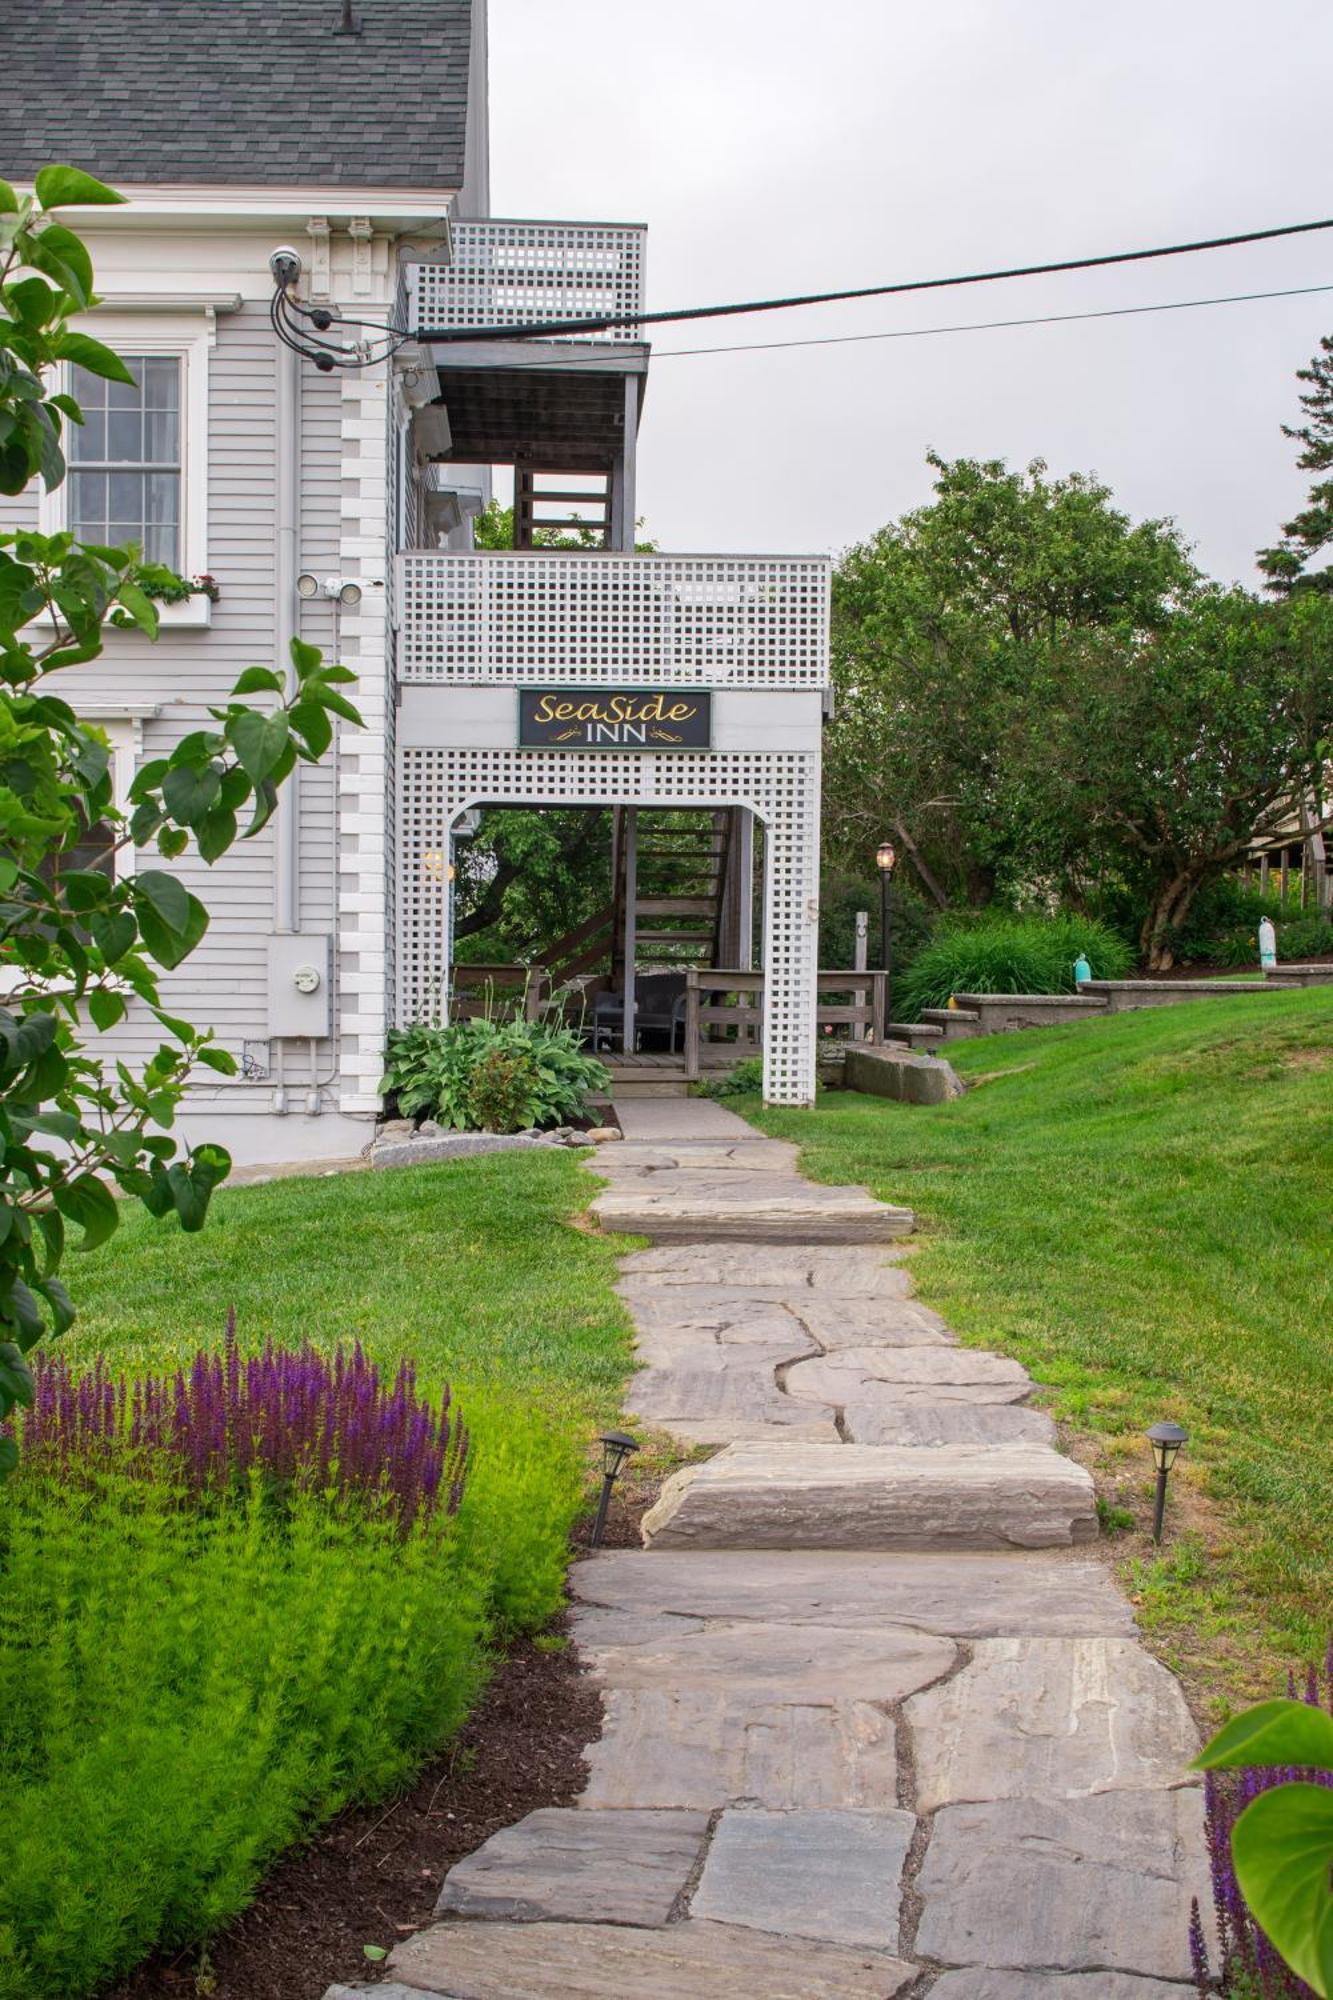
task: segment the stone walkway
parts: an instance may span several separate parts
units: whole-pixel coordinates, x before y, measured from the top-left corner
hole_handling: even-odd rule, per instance
[[[1097,1534],[1089,1475],[1062,1455],[1017,1363],[957,1345],[941,1318],[915,1301],[901,1246],[912,1218],[853,1189],[814,1188],[797,1173],[794,1148],[762,1138],[717,1104],[671,1100],[624,1106],[625,1143],[601,1149],[593,1165],[611,1181],[593,1208],[603,1226],[652,1236],[655,1247],[626,1256],[620,1288],[636,1323],[641,1368],[627,1398],[633,1419],[717,1454],[672,1476],[644,1524],[645,1552],[608,1551],[574,1567],[575,1638],[604,1692],[604,1725],[577,1808],[534,1812],[449,1871],[435,1925],[395,1950],[380,2000],[609,2000],[636,1987],[658,2000],[1189,2000],[1187,1926],[1191,1894],[1207,1902],[1199,1791],[1184,1771],[1197,1741],[1178,1684],[1137,1642],[1129,1610],[1101,1562],[1079,1550]]]

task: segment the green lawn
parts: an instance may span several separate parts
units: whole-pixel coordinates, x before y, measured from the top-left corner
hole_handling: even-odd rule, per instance
[[[611,1289],[616,1251],[611,1243],[568,1224],[595,1194],[596,1184],[570,1152],[486,1156],[451,1166],[279,1181],[218,1192],[205,1231],[192,1237],[127,1203],[123,1225],[109,1244],[68,1271],[80,1318],[64,1344],[72,1359],[104,1351],[120,1369],[177,1364],[222,1340],[228,1308],[234,1304],[242,1346],[361,1340],[383,1362],[413,1357],[425,1388],[449,1379],[457,1393],[507,1391],[589,1434],[616,1412],[629,1364],[628,1322]]]
[[[821,1180],[862,1183],[917,1210],[920,1250],[913,1267],[921,1297],[947,1315],[966,1340],[1016,1354],[1059,1393],[1055,1413],[1099,1438],[1102,1465],[1147,1473],[1141,1429],[1156,1417],[1175,1416],[1192,1434],[1184,1476],[1200,1483],[1199,1533],[1132,1576],[1145,1613],[1208,1682],[1213,1654],[1217,1689],[1269,1688],[1276,1659],[1321,1657],[1333,1627],[1333,991],[1311,989],[1261,1003],[1221,999],[951,1045],[950,1060],[977,1088],[949,1106],[923,1110],[851,1094],[825,1094],[815,1112],[746,1110],[768,1132],[800,1141],[807,1170]]]

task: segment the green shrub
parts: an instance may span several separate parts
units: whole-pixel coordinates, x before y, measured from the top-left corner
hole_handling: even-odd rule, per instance
[[[609,1088],[609,1071],[582,1048],[575,1029],[562,1025],[522,1020],[500,1022],[479,1018],[437,1027],[422,1023],[390,1033],[381,1091],[394,1097],[401,1116],[426,1116],[450,1128],[508,1131],[556,1126],[585,1116],[591,1096]]]
[[[1183,964],[1198,962],[1226,965],[1258,964],[1257,930],[1266,916],[1278,931],[1280,959],[1333,949],[1330,927],[1324,922],[1324,943],[1318,943],[1320,918],[1299,909],[1299,877],[1293,879],[1286,902],[1275,889],[1266,897],[1232,877],[1225,877],[1206,886],[1195,899],[1185,923],[1179,927],[1172,938],[1176,959]],[[1283,934],[1290,931],[1289,948],[1283,948]]]
[[[762,1089],[763,1075],[762,1057],[756,1056],[742,1059],[729,1069],[722,1070],[699,1082],[696,1094],[711,1099],[722,1099],[727,1097],[758,1093]]]
[[[1033,917],[989,914],[979,918],[952,916],[941,921],[933,937],[895,985],[893,1009],[896,1019],[917,1020],[925,1008],[945,1006],[952,994],[966,992],[1015,993],[1057,993],[1075,991],[1074,962],[1081,953],[1087,957],[1095,978],[1123,978],[1132,968],[1133,954],[1121,935],[1097,920],[1079,916]]]
[[[443,1515],[401,1537],[391,1522],[296,1496],[284,1521],[256,1495],[203,1509],[184,1504],[168,1485],[107,1474],[93,1493],[23,1473],[0,1492],[5,1584],[0,1594],[0,1691],[6,1795],[0,1822],[0,2000],[80,2000],[128,1970],[153,1948],[183,1949],[243,1910],[265,1868],[282,1848],[348,1803],[386,1794],[458,1729],[484,1677],[490,1572],[469,1536]]]
[[[1317,915],[1274,922],[1278,963],[1296,963],[1333,952],[1333,925]],[[1215,933],[1210,939],[1207,948],[1197,955],[1202,962],[1237,968],[1252,968],[1259,964],[1258,924]]]

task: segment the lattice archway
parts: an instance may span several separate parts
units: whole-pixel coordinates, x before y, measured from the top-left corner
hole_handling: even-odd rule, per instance
[[[400,751],[397,842],[396,1018],[401,1026],[438,1012],[450,962],[448,869],[451,830],[459,814],[473,805],[542,806],[746,807],[764,823],[764,1094],[770,1102],[801,1105],[813,1101],[815,1084],[815,983],[818,931],[820,769],[818,753],[754,752],[658,755],[413,747]]]

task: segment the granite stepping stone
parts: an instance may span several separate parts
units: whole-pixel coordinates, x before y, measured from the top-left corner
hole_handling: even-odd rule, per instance
[[[746,1443],[730,1445],[704,1464],[685,1468],[670,1477],[641,1525],[646,1547],[708,1549],[974,1549],[1059,1547],[1092,1540],[1097,1534],[1094,1488],[1087,1470],[1047,1448],[1019,1445],[990,1448],[948,1444],[931,1450],[893,1447]]]
[[[781,1346],[789,1356],[818,1353],[818,1342],[791,1307],[779,1301],[750,1301],[744,1295],[715,1288],[682,1286],[658,1289],[639,1283],[622,1284],[616,1288],[629,1309],[641,1338],[651,1337],[661,1343],[710,1342],[719,1346],[744,1345]]]
[[[957,1653],[949,1638],[884,1624],[798,1624],[760,1619],[684,1621],[648,1614],[628,1640],[623,1629],[603,1636],[596,1611],[577,1614],[575,1640],[600,1680],[610,1688],[750,1694],[774,1701],[827,1702],[850,1699],[894,1704],[950,1671]]]
[[[605,1692],[602,1736],[584,1752],[590,1775],[579,1807],[671,1807],[712,1809],[739,1804],[785,1810],[824,1807],[884,1808],[896,1804],[895,1725],[879,1705],[857,1701],[781,1701],[745,1692],[612,1687]]]
[[[1069,1975],[972,1969],[947,1973],[931,1987],[930,2000],[1197,2000],[1197,1988],[1126,1973],[1102,1971]]]
[[[932,1402],[1012,1403],[1022,1401],[1032,1390],[1032,1381],[1020,1364],[1005,1357],[959,1346],[864,1346],[796,1362],[787,1372],[784,1386],[791,1397],[839,1407],[856,1404],[864,1408],[896,1406],[917,1396]]]
[[[690,1907],[692,1916],[792,1936],[896,1951],[898,1943],[901,1874],[916,1823],[913,1814],[893,1808],[886,1811],[725,1811],[717,1823]]]
[[[929,1554],[834,1551],[642,1551],[604,1550],[571,1568],[576,1638],[582,1648],[585,1620],[610,1617],[652,1617],[658,1630],[709,1619],[754,1620],[790,1625],[892,1625],[966,1639],[1014,1635],[1133,1636],[1130,1609],[1102,1563],[1091,1556],[956,1553],[945,1564]]]
[[[911,1210],[877,1202],[863,1188],[815,1186],[796,1176],[735,1171],[725,1175],[687,1170],[675,1174],[650,1176],[643,1185],[611,1185],[594,1200],[591,1212],[605,1231],[644,1235],[657,1240],[772,1242],[865,1243],[889,1241],[912,1232]]]
[[[840,1434],[846,1442],[867,1445],[931,1448],[947,1445],[996,1446],[1019,1444],[1055,1447],[1057,1426],[1048,1414],[1024,1404],[996,1404],[955,1401],[933,1402],[915,1399],[895,1405],[854,1401],[843,1406]]]
[[[534,1921],[551,1918],[597,1923],[664,1924],[700,1858],[708,1828],[708,1813],[693,1811],[625,1811],[596,1813],[552,1808],[537,1810],[494,1836],[447,1872],[435,1913]]]
[[[910,1275],[895,1259],[903,1257],[903,1249],[822,1246],[800,1243],[749,1249],[742,1243],[723,1249],[708,1243],[662,1244],[631,1253],[622,1260],[621,1271],[627,1280],[665,1287],[688,1283],[739,1291],[754,1299],[792,1295],[828,1297],[903,1297],[911,1291]]]
[[[819,1348],[831,1354],[838,1350],[882,1346],[894,1347],[956,1345],[955,1337],[940,1314],[905,1296],[870,1300],[838,1300],[819,1296],[809,1301],[796,1295],[787,1301],[790,1309]]]
[[[977,1641],[970,1664],[950,1681],[911,1698],[905,1708],[915,1754],[917,1811],[930,1812],[947,1804],[1028,1796],[1058,1799],[1129,1788],[1166,1788],[1181,1782],[1199,1743],[1179,1683],[1130,1638],[1013,1638]]]
[[[1202,1833],[1202,1800],[1197,1788],[1156,1792],[1118,1791],[1073,1801],[1027,1799],[943,1807],[936,1815],[917,1887],[924,1906],[915,1944],[918,1953],[946,1965],[1062,1971],[1121,1970],[1169,1980],[1189,1980],[1188,1928],[1191,1896],[1208,1908],[1209,1888]]]
[[[757,2000],[891,2000],[917,1978],[917,1969],[877,1952],[771,1936],[752,1929],[688,1920],[660,1930],[589,1924],[440,1924],[395,1949],[390,1968],[412,1995],[424,1991],[451,1996],[451,2000],[625,2000],[625,1995],[640,1991],[656,2000],[734,2000],[747,1993]],[[378,1986],[370,1991],[377,1996],[393,1990]]]

